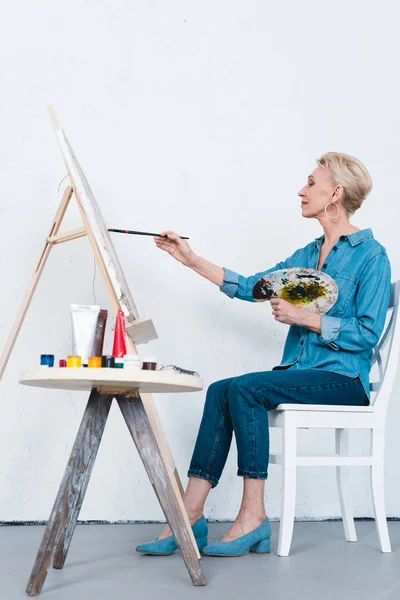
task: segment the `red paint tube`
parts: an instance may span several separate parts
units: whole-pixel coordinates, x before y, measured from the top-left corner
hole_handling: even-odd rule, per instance
[[[126,349],[125,334],[126,333],[125,326],[125,319],[122,310],[118,310],[115,324],[114,339],[112,354],[115,358],[121,358],[127,353]]]
[[[98,357],[103,355],[104,336],[105,334],[106,323],[108,315],[108,311],[102,308],[99,313],[96,327],[94,341],[92,349],[91,356],[95,356]]]

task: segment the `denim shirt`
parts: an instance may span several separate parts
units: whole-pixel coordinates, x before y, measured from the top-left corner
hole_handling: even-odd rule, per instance
[[[375,240],[371,229],[363,229],[352,234],[342,235],[330,251],[321,269],[335,280],[339,292],[337,301],[329,311],[321,316],[321,335],[302,326],[291,325],[286,339],[281,364],[272,369],[290,368],[295,369],[305,369],[316,368],[334,372],[354,378],[359,377],[368,398],[370,397],[369,376],[374,346],[378,343],[384,327],[391,291],[391,267],[385,248]],[[248,277],[243,276],[224,267],[224,281],[220,289],[229,297],[254,302],[252,295],[253,286],[260,278],[268,273],[281,269],[299,267],[317,268],[324,234],[304,247],[297,250],[288,258],[269,269]]]

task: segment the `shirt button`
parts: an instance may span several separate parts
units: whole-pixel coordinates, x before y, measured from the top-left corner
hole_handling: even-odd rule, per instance
[[[301,346],[305,345],[304,344],[304,340],[301,340],[300,343]]]
[[[346,236],[342,235],[341,235],[339,239],[341,240],[345,240]]]
[[[322,266],[322,268],[326,268],[327,266],[327,265],[325,262]]]
[[[337,251],[337,246],[334,246],[333,249],[335,251]]]

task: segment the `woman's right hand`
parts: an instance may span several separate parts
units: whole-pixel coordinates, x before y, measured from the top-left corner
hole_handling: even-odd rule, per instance
[[[185,266],[190,266],[195,255],[186,240],[184,240],[176,233],[172,231],[166,231],[153,238],[157,247],[165,251]],[[160,237],[165,236],[167,237]]]

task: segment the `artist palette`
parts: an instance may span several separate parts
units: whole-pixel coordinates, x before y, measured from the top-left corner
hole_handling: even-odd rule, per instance
[[[335,281],[327,274],[317,270],[309,268],[290,268],[274,271],[269,273],[263,277],[254,285],[252,295],[255,300],[261,302],[269,300],[272,298],[281,298],[314,313],[324,314],[332,308],[338,297],[338,287]]]

